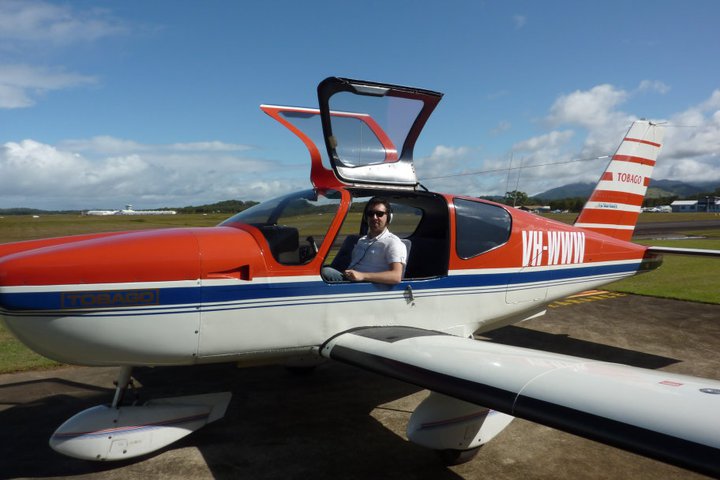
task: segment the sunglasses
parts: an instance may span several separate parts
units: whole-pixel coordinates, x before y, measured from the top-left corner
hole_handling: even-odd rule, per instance
[[[381,218],[386,215],[387,212],[381,211],[372,211],[368,212],[368,217],[376,217]]]

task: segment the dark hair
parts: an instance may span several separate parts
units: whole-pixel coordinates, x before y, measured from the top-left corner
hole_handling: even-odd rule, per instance
[[[371,206],[380,204],[384,206],[386,211],[388,215],[388,224],[391,223],[392,219],[393,210],[389,200],[383,197],[372,197],[367,203],[365,207],[364,214],[363,212],[364,221],[367,221],[367,214]]]

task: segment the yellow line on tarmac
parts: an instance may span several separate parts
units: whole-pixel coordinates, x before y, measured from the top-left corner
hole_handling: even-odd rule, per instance
[[[582,292],[551,303],[547,306],[550,308],[558,308],[558,307],[584,303],[621,297],[628,295],[620,292],[612,292],[601,290],[590,290],[588,291]]]

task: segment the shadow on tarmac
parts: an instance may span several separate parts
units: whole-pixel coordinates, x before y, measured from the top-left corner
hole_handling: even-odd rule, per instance
[[[213,478],[299,478],[306,475],[315,478],[411,478],[456,479],[461,478],[444,466],[432,452],[407,442],[369,414],[378,406],[418,392],[419,388],[334,363],[321,364],[312,375],[295,375],[278,366],[239,369],[229,364],[186,367],[136,368],[132,375],[143,386],[134,391],[140,404],[150,398],[231,390],[233,396],[224,419],[205,427],[159,452],[124,462],[97,463],[68,458],[54,452],[47,444],[50,435],[63,422],[82,409],[112,401],[113,389],[56,378],[0,385],[3,403],[16,405],[0,413],[2,455],[0,478],[64,477],[112,471],[159,456],[163,451],[194,447],[198,448]],[[8,400],[2,390],[36,388],[48,390],[59,385],[66,386],[78,391],[78,395],[51,395],[28,402]]]
[[[556,334],[533,330],[515,326],[510,326],[484,333],[481,335],[492,342],[568,355],[601,361],[626,364],[632,366],[649,369],[659,369],[680,362],[680,360],[666,357],[574,338],[566,334]]]

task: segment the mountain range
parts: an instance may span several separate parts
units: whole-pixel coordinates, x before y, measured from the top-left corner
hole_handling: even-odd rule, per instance
[[[701,194],[715,191],[720,188],[720,182],[713,182],[689,183],[673,180],[658,180],[652,179],[650,183],[646,197],[651,198],[655,198],[676,196],[682,199],[688,199]],[[585,199],[589,197],[595,187],[596,183],[573,183],[558,187],[531,196],[534,198],[546,201],[580,197]]]

